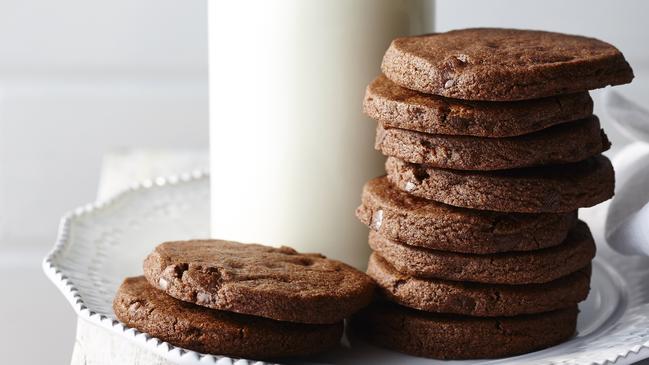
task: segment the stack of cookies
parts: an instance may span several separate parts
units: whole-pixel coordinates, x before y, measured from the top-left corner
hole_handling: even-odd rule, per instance
[[[546,32],[500,29],[470,29],[393,40],[383,59],[382,74],[368,86],[363,111],[378,122],[375,147],[388,157],[386,164],[387,176],[371,180],[365,185],[357,217],[370,228],[369,244],[374,251],[368,263],[368,273],[379,285],[382,298],[356,316],[352,326],[362,335],[379,345],[414,355],[448,359],[503,357],[533,351],[565,341],[576,332],[577,304],[587,297],[595,245],[587,224],[577,219],[577,208],[597,205],[613,196],[614,174],[610,161],[600,154],[611,146],[596,117],[588,90],[632,81],[633,72],[617,48],[596,39]]]
[[[128,278],[121,285],[114,300],[113,309],[118,319],[127,325],[174,345],[204,353],[261,359],[314,354],[339,344],[343,331],[343,319],[371,302],[375,285],[367,275],[345,264],[317,254],[301,254],[288,247],[275,248],[259,245],[217,240],[194,240],[159,244],[144,262],[144,276]]]

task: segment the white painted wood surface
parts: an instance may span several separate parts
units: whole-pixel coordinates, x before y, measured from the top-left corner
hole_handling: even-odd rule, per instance
[[[169,362],[155,354],[144,349],[122,337],[115,334],[106,329],[99,327],[82,319],[78,319],[77,324],[77,331],[71,363],[71,365],[113,365],[117,364],[130,365],[171,365],[174,363]]]

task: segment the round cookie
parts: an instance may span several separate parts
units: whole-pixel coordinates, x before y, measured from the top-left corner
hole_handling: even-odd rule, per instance
[[[454,98],[472,100],[505,101],[531,99],[578,92],[631,82],[634,73],[620,51],[610,44],[592,38],[541,31],[488,28],[458,30],[442,33],[399,38],[393,40],[383,59],[382,72],[395,83],[412,90]]]
[[[161,244],[144,260],[144,274],[151,285],[159,288],[175,298],[210,308],[269,318],[277,320],[304,323],[337,323],[371,302],[374,287],[372,280],[365,274],[341,262],[328,259],[318,254],[301,254],[288,247],[275,248],[256,244],[248,244],[219,240],[192,240],[188,241],[166,242]]]
[[[129,326],[177,346],[204,353],[250,358],[271,358],[314,354],[335,346],[339,344],[343,329],[343,323],[327,324],[305,324],[275,321],[268,319],[209,309],[175,299],[150,286],[144,277],[126,278],[118,290],[113,303],[113,309],[118,319]]]
[[[485,138],[466,136],[457,136],[435,135],[395,128],[385,128],[379,124],[376,133],[375,148],[387,156],[395,157],[408,162],[428,165],[432,167],[460,170],[500,170],[542,165],[561,164],[581,161],[604,151],[611,146],[600,126],[597,117],[593,116],[583,120],[559,125],[534,133],[515,137],[497,138]]]
[[[406,162],[393,158],[388,158],[386,165],[389,181],[395,186],[413,195],[459,207],[492,211],[530,213],[549,213],[570,212],[582,207],[589,207],[607,200],[613,196],[615,182],[612,164],[605,156],[599,155],[577,163],[493,172],[476,171],[472,172],[441,169]]]
[[[555,246],[563,242],[571,228],[577,223],[577,212],[528,214],[518,213],[503,213],[460,208],[417,197],[393,187],[385,176],[369,180],[363,188],[361,204],[356,211],[356,215],[361,222],[384,237],[411,245],[438,250],[475,254],[488,254],[512,251],[526,251]]]
[[[586,118],[592,114],[593,108],[592,100],[587,92],[563,95],[531,100],[511,102],[489,102],[458,100],[422,93],[399,86],[381,74],[367,87],[363,104],[363,110],[368,116],[381,122],[383,126],[417,131],[432,134],[473,136],[482,137],[507,137],[528,134],[561,123]]]
[[[518,285],[485,284],[436,279],[427,279],[414,277],[400,272],[376,252],[371,255],[368,266],[368,273],[377,283],[383,296],[389,300],[404,306],[429,312],[465,315],[484,317],[507,316],[546,312],[574,305],[586,299],[590,288],[590,263],[575,272],[547,283]]]
[[[503,318],[482,318],[428,313],[397,306],[391,303],[375,303],[355,315],[351,323],[354,333],[379,346],[416,356],[444,359],[473,359],[506,357],[539,350],[564,342],[575,334],[578,310],[576,306],[546,313]]]
[[[595,255],[596,247],[591,234],[586,224],[580,221],[561,245],[533,251],[500,253],[488,255],[467,254],[427,249],[392,241],[371,230],[369,238],[369,244],[373,251],[381,256],[401,273],[421,278],[433,278],[458,281],[465,281],[496,284],[517,284],[546,283],[576,271],[588,265]]]

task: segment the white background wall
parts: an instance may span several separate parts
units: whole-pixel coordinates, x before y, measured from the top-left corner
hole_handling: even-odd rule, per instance
[[[71,309],[42,275],[38,266],[41,257],[53,242],[59,217],[64,211],[95,199],[101,156],[107,151],[121,147],[207,147],[206,1],[158,0],[30,0],[1,0],[0,5],[0,279],[1,306],[0,319],[4,326],[0,334],[1,363],[64,364],[69,357],[73,335],[73,318]],[[615,44],[623,51],[636,71],[637,78],[632,85],[618,88],[638,101],[649,104],[649,29],[648,24],[649,2],[641,0],[551,0],[539,1],[501,0],[438,0],[436,17],[439,30],[464,27],[495,26],[546,29],[595,36]],[[34,349],[33,343],[26,340],[30,335],[44,339],[48,346],[43,349]],[[624,140],[610,127],[607,131],[618,144]],[[45,311],[47,315],[35,316],[34,311]],[[19,297],[31,305],[25,306],[18,302]],[[241,16],[242,27],[246,24],[245,16]]]
[[[0,4],[0,247],[10,245],[34,245],[45,247],[52,243],[60,215],[65,211],[95,198],[102,153],[121,147],[188,147],[207,148],[207,66],[205,1],[153,0],[85,1],[81,0],[41,1],[2,0]]]
[[[513,0],[437,0],[437,12],[436,23],[438,30],[443,31],[456,28],[489,26],[494,27],[507,27],[548,30],[584,35],[599,38],[613,44],[623,51],[632,64],[642,61],[649,61],[649,26],[647,18],[649,14],[649,2],[642,0],[547,0],[538,2]]]

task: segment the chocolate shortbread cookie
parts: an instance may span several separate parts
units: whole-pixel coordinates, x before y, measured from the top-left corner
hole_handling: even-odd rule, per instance
[[[532,133],[560,123],[586,118],[592,114],[593,108],[592,100],[587,92],[556,96],[539,99],[511,102],[485,102],[454,99],[422,93],[399,86],[381,74],[367,87],[363,104],[363,110],[369,116],[387,127],[418,131],[431,134],[476,136],[481,137],[508,137]]]
[[[541,31],[487,28],[457,30],[443,33],[398,38],[393,41],[383,58],[382,69],[384,74],[394,82],[404,87],[422,92],[460,99],[499,101],[531,99],[578,92],[631,82],[634,76],[631,68],[620,51],[612,45],[593,38]]]
[[[328,259],[318,254],[302,254],[289,247],[276,248],[255,244],[248,244],[219,240],[194,240],[162,243],[144,260],[144,273],[150,284],[159,288],[175,298],[211,308],[285,321],[308,323],[335,323],[347,317],[370,302],[373,294],[373,282],[367,275],[341,262]]]
[[[205,308],[175,299],[150,286],[144,277],[126,278],[118,290],[113,303],[113,309],[118,319],[129,326],[177,346],[204,353],[250,358],[271,358],[314,354],[338,345],[344,328],[342,321],[334,324],[305,324],[285,322]]]
[[[589,207],[607,200],[613,196],[615,182],[612,164],[605,156],[599,155],[577,163],[492,172],[475,171],[471,172],[435,168],[424,165],[408,163],[395,158],[388,158],[386,165],[389,181],[398,188],[416,196],[459,207],[493,211],[531,213],[552,212],[570,212],[582,207]]]
[[[408,162],[428,165],[434,167],[461,170],[500,170],[534,166],[578,162],[607,150],[611,146],[600,126],[597,117],[593,116],[579,121],[563,124],[530,134],[520,136],[503,138],[485,138],[466,136],[455,136],[435,135],[395,128],[385,128],[379,124],[377,127],[375,148],[387,156],[395,157]]]
[[[376,252],[371,255],[368,266],[368,273],[377,283],[383,296],[392,301],[408,307],[431,312],[490,317],[499,316],[512,316],[525,314],[546,312],[575,305],[586,299],[590,288],[590,263],[575,272],[546,283],[537,284],[513,285],[475,283],[436,279],[417,278],[400,272]]]
[[[569,231],[577,221],[577,211],[556,214],[546,213],[534,214],[512,213],[503,213],[460,208],[413,196],[392,186],[386,177],[378,177],[367,182],[363,188],[362,203],[355,212],[359,220],[384,237],[411,245],[446,251],[476,254],[487,254],[511,251],[526,251],[555,246],[563,242]]]
[[[595,255],[596,247],[591,234],[586,224],[580,221],[561,245],[533,251],[500,253],[488,255],[477,255],[427,249],[393,241],[381,236],[372,230],[369,236],[369,246],[401,273],[417,277],[499,284],[514,284],[545,283],[574,272],[588,265]]]
[[[503,357],[521,354],[549,347],[567,340],[575,334],[578,310],[576,306],[551,312],[503,318],[481,318],[452,315],[434,314],[401,307],[391,303],[378,302],[366,308],[353,317],[351,325],[355,334],[367,339],[374,344],[411,355],[442,359],[470,359]]]

